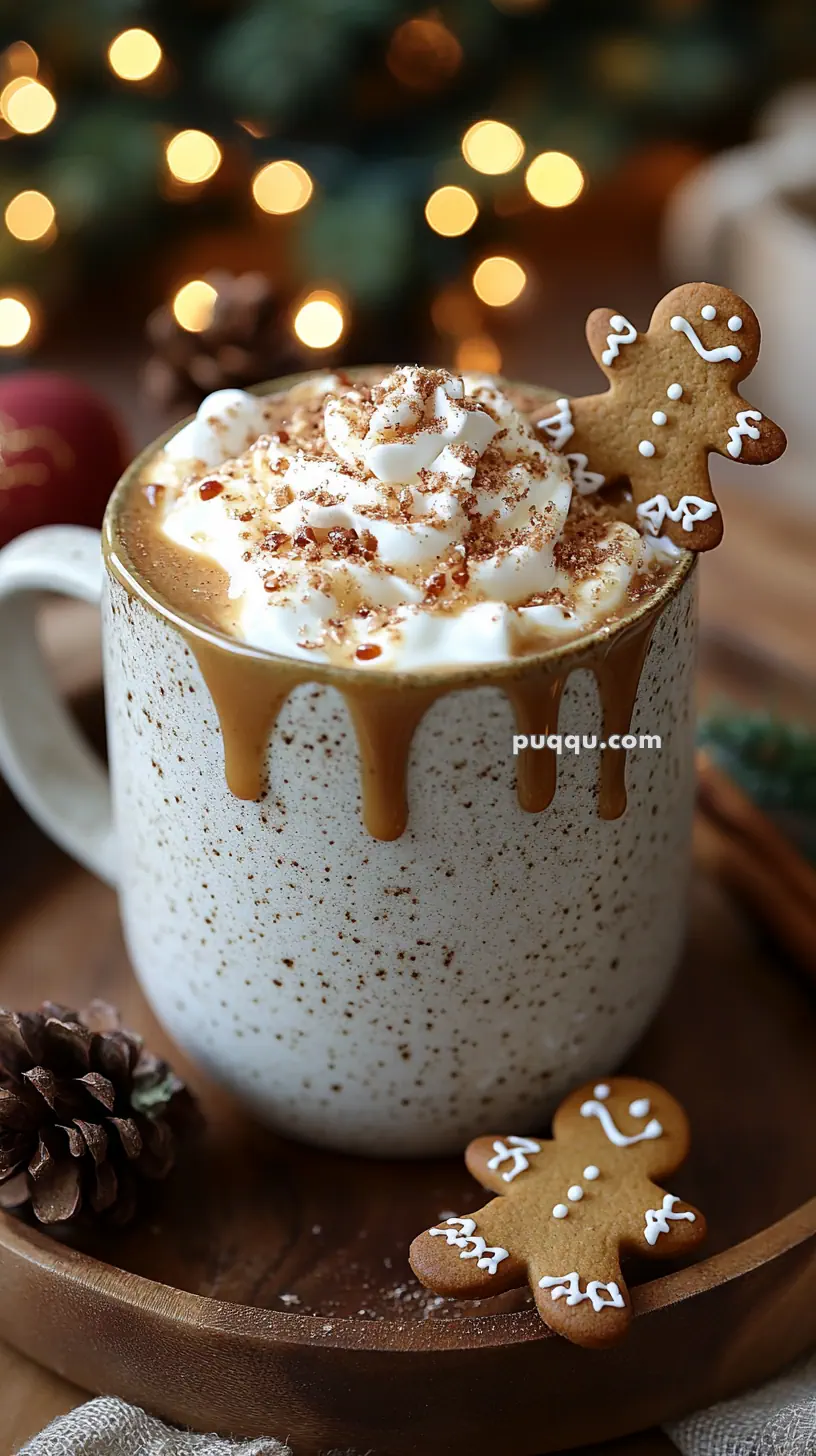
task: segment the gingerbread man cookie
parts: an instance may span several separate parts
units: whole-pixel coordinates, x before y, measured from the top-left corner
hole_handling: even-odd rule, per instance
[[[743,299],[724,287],[693,282],[674,289],[656,306],[647,332],[641,335],[626,317],[609,309],[595,309],[588,318],[586,332],[591,351],[610,381],[608,392],[583,398],[557,400],[554,413],[539,422],[539,428],[556,450],[564,450],[571,464],[576,488],[584,494],[625,477],[630,483],[638,517],[648,535],[669,537],[676,545],[698,551],[714,548],[723,536],[722,517],[711,489],[707,457],[712,451],[746,464],[768,463],[782,455],[787,441],[781,428],[745,402],[735,388],[753,369],[759,353],[760,331],[755,313]]]
[[[541,1318],[551,1329],[582,1345],[598,1348],[615,1342],[625,1334],[631,1319],[630,1298],[619,1267],[622,1252],[648,1257],[679,1257],[697,1245],[706,1235],[703,1215],[652,1181],[678,1169],[689,1147],[688,1121],[677,1100],[656,1084],[625,1076],[581,1087],[565,1099],[554,1116],[552,1140],[504,1135],[479,1137],[466,1148],[466,1164],[476,1180],[498,1196],[471,1215],[447,1218],[412,1241],[410,1265],[421,1282],[440,1295],[478,1299],[530,1283]]]

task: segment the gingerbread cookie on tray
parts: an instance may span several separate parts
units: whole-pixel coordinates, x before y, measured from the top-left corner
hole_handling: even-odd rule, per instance
[[[776,460],[785,450],[786,438],[780,427],[745,402],[736,387],[752,370],[759,354],[760,330],[756,315],[745,301],[726,287],[694,282],[671,290],[655,308],[647,332],[641,334],[625,316],[604,307],[591,312],[585,330],[593,355],[610,381],[606,393],[575,399],[559,399],[552,414],[538,422],[538,428],[553,447],[564,452],[571,465],[576,488],[585,494],[625,478],[630,482],[636,513],[648,535],[668,537],[675,545],[698,551],[716,547],[723,534],[722,517],[710,486],[708,456],[712,451],[745,464],[761,464]]]
[[[409,1263],[421,1282],[440,1295],[479,1299],[530,1283],[541,1319],[554,1331],[583,1346],[600,1347],[617,1342],[626,1332],[631,1318],[630,1298],[619,1267],[622,1254],[667,1258],[681,1257],[705,1238],[705,1221],[701,1213],[653,1181],[675,1171],[688,1153],[689,1131],[686,1114],[674,1098],[656,1084],[629,1077],[619,1077],[581,1087],[568,1096],[555,1113],[552,1139],[501,1135],[476,1138],[466,1149],[466,1165],[476,1179],[497,1196],[473,1214],[447,1218],[412,1241]]]

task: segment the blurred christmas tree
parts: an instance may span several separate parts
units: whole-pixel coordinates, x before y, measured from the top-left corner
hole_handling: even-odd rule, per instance
[[[0,3],[0,211],[6,218],[0,233],[0,344],[33,342],[38,315],[109,279],[144,312],[211,267],[262,268],[291,307],[291,325],[309,347],[329,347],[347,328],[369,329],[365,346],[376,353],[376,322],[386,304],[391,319],[427,313],[428,299],[492,253],[512,260],[515,231],[525,210],[565,206],[643,147],[664,138],[701,147],[739,138],[758,104],[776,85],[806,68],[816,32],[812,0],[616,0],[447,0],[426,11],[399,0],[77,0]],[[487,305],[512,301],[524,283],[524,271],[498,265],[477,276],[475,291]],[[199,292],[197,305],[178,321],[193,332],[207,320],[207,298]]]

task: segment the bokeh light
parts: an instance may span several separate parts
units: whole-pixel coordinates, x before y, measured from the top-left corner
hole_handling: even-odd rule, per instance
[[[520,296],[526,285],[527,279],[525,271],[517,261],[505,256],[498,255],[485,258],[475,270],[472,281],[474,290],[483,303],[493,307],[507,306]]]
[[[213,137],[199,130],[191,129],[177,133],[169,140],[166,147],[166,158],[168,167],[175,180],[191,186],[206,181],[217,172],[222,160],[221,150]]]
[[[570,155],[557,151],[546,151],[533,158],[526,171],[525,183],[530,196],[539,204],[553,208],[565,207],[575,201],[581,194],[584,188],[584,175],[578,163]]]
[[[30,242],[41,241],[55,234],[55,209],[49,198],[37,190],[24,190],[11,199],[6,208],[4,216],[6,226],[11,235],[20,241]]]
[[[518,132],[507,124],[496,120],[484,119],[473,124],[466,132],[462,140],[462,152],[469,165],[479,172],[489,175],[499,175],[510,171],[519,163],[524,153],[524,143]]]
[[[141,28],[132,28],[119,33],[109,45],[107,55],[110,68],[120,79],[133,82],[145,80],[156,72],[162,60],[162,50],[160,44],[151,33]]]
[[[252,194],[257,205],[265,212],[272,214],[285,214],[297,211],[307,204],[313,194],[313,182],[308,172],[296,162],[282,159],[266,163],[255,175],[252,182]]]
[[[425,208],[425,217],[430,227],[440,235],[448,237],[460,236],[472,227],[478,215],[478,206],[475,199],[470,192],[459,186],[447,185],[439,188],[430,195]]]
[[[387,53],[386,63],[392,75],[404,86],[418,90],[432,91],[445,84],[458,70],[462,60],[462,49],[458,40],[436,14],[408,19],[395,30]]]
[[[463,372],[476,372],[499,373],[502,363],[501,352],[494,340],[487,335],[481,334],[463,338],[456,349],[455,362],[456,368]]]
[[[20,134],[35,134],[45,129],[53,119],[57,109],[55,99],[47,87],[38,81],[26,76],[18,76],[7,84],[0,94],[0,113],[11,128]]]
[[[204,331],[211,323],[217,298],[217,291],[213,285],[202,279],[192,279],[179,289],[172,300],[172,311],[179,325],[187,331],[195,333]]]
[[[333,293],[326,291],[315,291],[307,296],[297,309],[293,323],[294,332],[300,341],[310,348],[315,349],[328,348],[339,340],[345,328],[345,319],[341,300]]]
[[[33,77],[37,75],[39,67],[39,60],[36,52],[27,41],[17,41],[10,44],[2,55],[2,67],[6,75]]]
[[[7,294],[0,296],[0,348],[8,349],[18,347],[28,339],[34,322],[31,307],[19,297]]]

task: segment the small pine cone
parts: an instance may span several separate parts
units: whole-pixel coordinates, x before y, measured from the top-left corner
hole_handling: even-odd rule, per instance
[[[118,1223],[128,1222],[135,1212],[138,1179],[164,1179],[174,1163],[176,1134],[193,1128],[199,1119],[193,1098],[168,1066],[144,1050],[140,1037],[122,1028],[117,1010],[97,1000],[81,1013],[47,1002],[34,1013],[17,1013],[0,1008],[0,1207],[22,1209],[29,1203],[39,1222],[50,1224],[76,1219],[80,1214],[103,1215]]]
[[[161,405],[172,405],[186,400],[191,402],[223,387],[252,385],[302,364],[303,355],[289,328],[285,310],[268,279],[262,273],[250,272],[235,276],[225,270],[214,270],[204,278],[217,292],[211,320],[205,329],[193,333],[179,326],[170,305],[161,305],[147,317],[146,332],[152,352],[142,375],[146,392]]]

